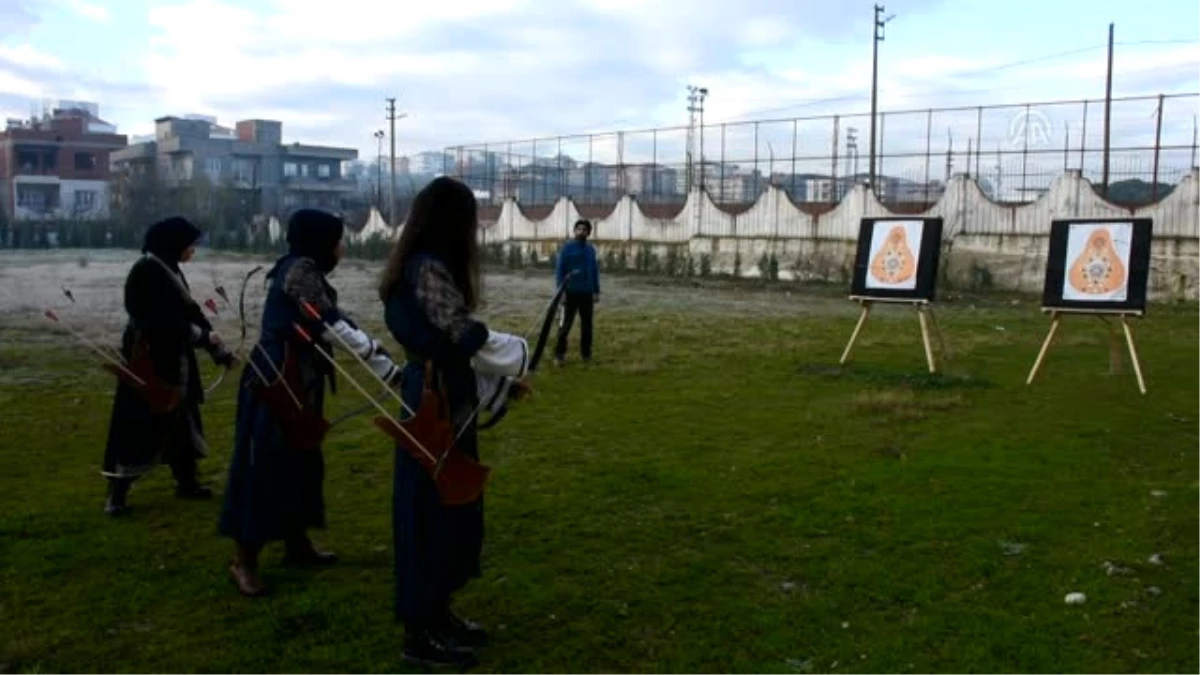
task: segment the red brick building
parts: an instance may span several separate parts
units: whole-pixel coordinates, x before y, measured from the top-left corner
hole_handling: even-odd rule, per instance
[[[54,219],[81,219],[106,217],[109,212],[109,153],[127,146],[127,137],[116,133],[115,127],[99,119],[97,105],[78,102],[61,102],[52,112],[27,120],[9,120],[0,134],[0,211],[7,220]]]

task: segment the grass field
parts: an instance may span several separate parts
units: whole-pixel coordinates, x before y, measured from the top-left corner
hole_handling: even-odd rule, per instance
[[[952,357],[943,376],[926,375],[917,322],[911,311],[881,311],[872,318],[849,366],[836,366],[856,316],[841,294],[709,289],[694,291],[755,312],[694,311],[679,289],[627,282],[598,308],[597,364],[546,370],[535,379],[536,396],[482,438],[482,452],[495,473],[487,499],[486,575],[459,594],[458,607],[493,631],[480,670],[531,672],[727,671],[750,672],[1198,672],[1198,315],[1196,307],[1156,307],[1136,327],[1150,392],[1139,396],[1128,364],[1110,376],[1108,332],[1094,319],[1067,320],[1035,386],[1023,383],[1048,324],[1030,300],[976,299],[942,304],[938,316]],[[177,502],[165,468],[134,487],[131,517],[116,522],[102,514],[104,485],[97,473],[111,401],[112,379],[72,342],[31,321],[9,320],[0,336],[0,465],[0,671],[271,672],[401,672],[402,630],[393,623],[390,526],[392,450],[365,418],[337,427],[326,446],[330,529],[315,538],[342,556],[338,566],[314,573],[278,568],[280,550],[268,549],[263,576],[276,593],[258,602],[240,598],[226,574],[231,545],[214,534],[219,503]],[[201,469],[220,489],[232,444],[233,377],[204,409],[213,452]],[[512,312],[495,320],[501,328],[525,330],[533,314]],[[331,415],[362,403],[344,384]],[[359,314],[378,331],[377,309],[364,305]],[[1087,594],[1082,606],[1063,603],[1070,591]],[[633,302],[636,292],[657,297],[657,305]]]

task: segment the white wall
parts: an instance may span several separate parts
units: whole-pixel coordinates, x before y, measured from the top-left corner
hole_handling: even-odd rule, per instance
[[[1200,173],[1193,171],[1164,200],[1135,210],[1107,203],[1077,170],[1060,175],[1048,192],[1029,204],[1010,206],[989,201],[974,179],[954,178],[938,202],[919,216],[944,218],[945,267],[949,279],[965,287],[989,287],[1030,292],[1041,291],[1051,221],[1058,218],[1144,216],[1154,219],[1150,292],[1152,299],[1196,298],[1200,276]],[[695,262],[706,256],[713,272],[755,277],[763,254],[777,258],[780,277],[849,282],[860,218],[894,216],[864,186],[857,186],[831,211],[814,217],[795,206],[783,190],[771,186],[751,209],[736,216],[725,213],[707,196],[693,190],[683,208],[673,219],[646,218],[634,198],[625,196],[607,216],[594,220],[594,240],[603,259],[609,251],[624,252],[631,262],[637,250],[647,246],[661,259],[670,250]],[[540,258],[553,253],[568,235],[579,212],[571,201],[563,197],[545,219],[534,221],[524,216],[515,200],[506,200],[496,221],[483,223],[482,242],[538,251]]]

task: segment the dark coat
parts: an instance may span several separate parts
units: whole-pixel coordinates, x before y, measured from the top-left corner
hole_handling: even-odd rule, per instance
[[[484,532],[483,501],[453,507],[442,503],[433,482],[418,461],[398,446],[395,452],[393,511],[394,563],[396,579],[396,619],[407,622],[428,621],[447,606],[451,594],[481,573],[480,557]],[[469,359],[484,345],[489,331],[481,322],[461,320],[453,327],[431,317],[454,315],[453,300],[432,289],[432,297],[419,298],[416,290],[422,265],[437,264],[431,256],[417,255],[405,267],[405,277],[386,302],[385,318],[388,329],[409,357],[404,369],[403,399],[414,411],[419,404],[424,380],[424,361],[432,360],[439,388],[446,395],[456,430],[460,428],[478,404],[475,373]],[[476,425],[473,419],[458,441],[459,450],[478,460]],[[402,411],[398,412],[402,420],[408,416]]]
[[[145,473],[159,463],[171,463],[176,453],[188,453],[199,458],[206,454],[199,406],[205,399],[195,352],[196,343],[207,344],[212,327],[196,303],[188,296],[185,276],[158,259],[146,254],[134,264],[127,278],[124,291],[124,303],[129,320],[123,334],[121,353],[127,362],[132,358],[135,345],[140,345],[148,354],[155,373],[163,382],[182,387],[182,404],[171,413],[155,415],[138,391],[120,380],[116,387],[103,466],[107,474],[134,477]]]
[[[299,373],[299,390],[294,392],[305,405],[323,416],[326,382],[331,379],[330,366],[311,344],[296,336],[292,324],[299,324],[329,354],[330,346],[320,339],[324,326],[305,315],[285,284],[291,270],[304,257],[289,254],[278,261],[269,276],[270,283],[263,311],[259,346],[250,352],[242,372],[238,397],[234,448],[219,523],[219,534],[246,544],[259,544],[301,536],[308,528],[324,528],[326,524],[323,484],[325,471],[323,453],[320,448],[300,449],[289,445],[279,424],[251,387],[259,380],[259,372],[274,379],[277,368],[283,371],[287,357],[293,357]],[[332,304],[336,303],[336,294],[321,277],[311,281],[320,286]]]

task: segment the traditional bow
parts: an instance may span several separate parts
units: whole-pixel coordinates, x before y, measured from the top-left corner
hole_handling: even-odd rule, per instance
[[[559,285],[551,299],[545,312],[542,316],[542,323],[537,342],[527,370],[530,374],[536,371],[546,348],[557,309],[565,293],[568,280],[579,271],[573,270],[567,274]],[[508,407],[504,406],[498,411],[492,414],[489,419],[479,424],[476,430],[485,430],[497,424],[507,415]],[[482,409],[486,402],[481,401],[456,434],[456,439],[462,435],[466,428]],[[532,324],[525,334],[532,332]]]
[[[241,355],[246,342],[247,332],[244,303],[246,290],[251,277],[262,269],[261,265],[255,267],[245,275],[240,289],[238,311],[240,327],[240,340],[237,348],[232,352],[236,355]],[[228,373],[229,368],[224,368],[212,385],[205,389],[205,395],[211,394],[222,382]],[[214,292],[221,297],[226,305],[232,308],[232,303],[222,284],[214,284]],[[205,301],[204,305],[214,316],[218,314],[215,302],[210,298]]]

